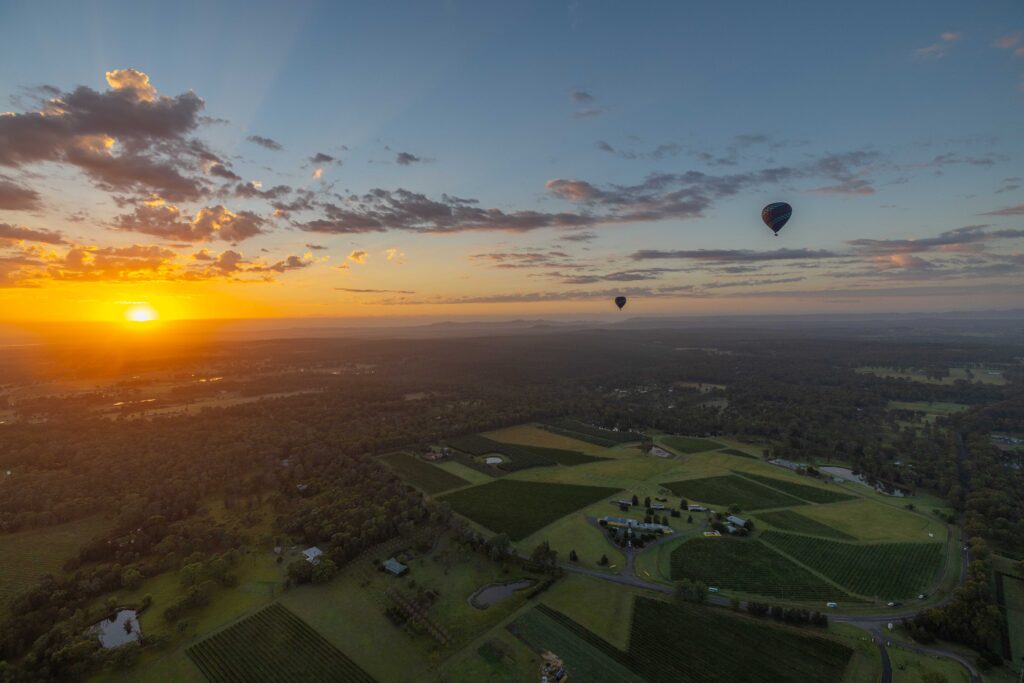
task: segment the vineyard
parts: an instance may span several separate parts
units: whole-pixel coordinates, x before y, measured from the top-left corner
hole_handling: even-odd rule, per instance
[[[440,497],[455,511],[495,532],[505,532],[514,540],[519,540],[570,513],[617,493],[621,489],[613,488],[517,481],[506,479],[500,479],[490,483],[453,492]]]
[[[805,503],[784,493],[735,475],[720,476],[671,482],[662,485],[677,495],[701,502],[726,506],[736,504],[745,510],[750,510],[801,505]]]
[[[675,683],[682,681],[701,683],[733,683],[739,681],[756,681],[766,683],[795,681],[826,682],[842,680],[844,671],[853,653],[848,647],[830,639],[779,627],[721,610],[691,606],[678,606],[647,598],[637,597],[635,603],[629,646],[629,656],[635,670],[652,683]]]
[[[448,440],[448,445],[460,451],[476,456],[491,454],[501,454],[509,460],[498,464],[498,468],[508,472],[512,472],[530,468],[559,465],[575,465],[598,461],[603,459],[576,451],[514,444],[500,442],[478,435],[468,435]]]
[[[554,433],[573,438],[604,447],[610,447],[625,443],[639,441],[643,438],[642,434],[626,431],[615,431],[589,425],[576,420],[566,419],[548,421],[540,426]]]
[[[682,436],[670,436],[662,439],[662,442],[674,450],[685,454],[689,454],[715,450],[723,448],[723,444],[710,440],[701,438]]]
[[[854,496],[837,491],[820,488],[769,477],[743,472],[742,476],[813,503],[833,503],[853,499]]]
[[[393,453],[380,458],[405,480],[428,494],[433,494],[459,487],[470,485],[469,482],[449,472],[438,468],[407,453]]]
[[[713,539],[698,538],[681,544],[670,555],[672,581],[686,578],[703,581],[707,585],[741,592],[791,600],[826,601],[844,597],[843,592],[804,569],[757,540],[736,540],[724,537]]]
[[[338,683],[374,683],[374,679],[314,630],[280,604],[275,603],[187,649],[188,655],[211,683],[234,683],[238,681],[267,682],[286,681],[298,683],[306,681],[328,681]]]
[[[856,541],[854,537],[834,528],[790,510],[781,510],[759,514],[756,516],[776,529],[842,540]]]
[[[865,596],[887,598],[911,597],[928,587],[936,578],[942,566],[944,553],[942,543],[895,543],[864,545],[853,544],[768,531],[760,537],[765,541],[853,592]]]
[[[568,671],[570,680],[587,681],[591,683],[645,683],[644,679],[631,671],[625,661],[625,655],[613,646],[559,612],[540,604],[520,616],[507,626],[508,630],[537,652],[549,650],[557,654],[563,661]]]
[[[717,452],[721,453],[750,459],[757,459],[757,457],[746,452],[737,449],[731,448],[727,448]]]

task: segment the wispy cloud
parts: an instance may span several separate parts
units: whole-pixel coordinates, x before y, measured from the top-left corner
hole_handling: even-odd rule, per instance
[[[961,34],[957,32],[943,32],[939,37],[938,41],[927,46],[914,50],[913,54],[916,59],[926,60],[939,59],[945,56],[951,48],[954,43],[960,40]]]
[[[1024,57],[1024,32],[1016,32],[1016,33],[1005,35],[998,38],[994,41],[993,46],[999,49],[1008,50],[1012,51],[1015,56],[1020,57]]]
[[[245,139],[248,141],[259,146],[272,151],[279,151],[283,149],[283,146],[275,140],[271,138],[258,135],[250,135]]]

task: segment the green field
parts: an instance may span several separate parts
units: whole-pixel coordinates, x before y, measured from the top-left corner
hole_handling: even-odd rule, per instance
[[[507,628],[537,652],[548,650],[557,654],[562,660],[569,674],[569,680],[588,681],[592,683],[645,683],[645,679],[630,670],[624,653],[563,614],[544,605],[538,605],[514,620]]]
[[[752,459],[758,459],[757,456],[751,454],[734,448],[726,448],[717,452],[721,453],[741,457]]]
[[[498,442],[582,452],[594,455],[602,455],[607,448],[586,441],[558,434],[536,425],[524,424],[483,433],[482,436]]]
[[[723,448],[723,444],[710,440],[702,438],[683,436],[667,436],[660,439],[661,443],[678,452],[685,454],[689,454],[715,450]]]
[[[932,518],[873,500],[860,499],[829,505],[808,506],[801,509],[801,514],[864,541],[880,541],[938,542],[946,540],[947,530],[942,523]]]
[[[888,409],[893,410],[903,410],[920,412],[930,415],[945,416],[966,410],[969,406],[965,404],[942,402],[912,401],[890,401],[888,404]]]
[[[757,515],[759,519],[778,529],[829,538],[854,541],[856,538],[834,528],[811,519],[795,511],[789,510],[778,510],[778,511],[762,513]]]
[[[308,625],[279,604],[276,603],[189,648],[188,655],[211,683],[234,683],[238,681],[268,682],[283,681],[334,681],[340,683],[373,683],[374,679]]]
[[[746,593],[799,601],[829,601],[844,597],[843,591],[827,583],[757,540],[738,540],[726,537],[716,538],[701,537],[681,544],[671,554],[671,580],[688,578],[702,581],[710,586]]]
[[[913,597],[930,586],[938,577],[944,558],[943,544],[937,543],[898,543],[865,545],[839,542],[772,531],[767,531],[761,536],[763,540],[854,593],[869,597],[892,598],[904,598]]]
[[[651,683],[677,683],[683,681],[701,683],[737,683],[743,681],[756,681],[760,683],[784,683],[792,681],[832,683],[841,679],[853,652],[848,646],[829,638],[812,635],[820,632],[808,629],[804,631],[780,627],[715,608],[674,605],[648,598],[636,598],[628,655],[635,668]]]
[[[499,454],[508,459],[496,466],[502,470],[512,472],[535,467],[542,467],[558,465],[578,465],[598,461],[602,458],[577,451],[499,442],[480,435],[468,435],[448,440],[448,445],[460,451],[476,456],[482,456],[490,454]]]
[[[691,500],[718,505],[738,505],[745,510],[751,510],[802,505],[804,502],[784,493],[736,475],[721,476],[664,483],[663,486],[679,496],[684,496]]]
[[[495,532],[505,532],[514,540],[519,540],[568,514],[616,493],[621,489],[614,488],[531,482],[502,479],[487,484],[457,491],[440,498],[450,504],[455,511]]]
[[[639,441],[643,438],[641,434],[625,431],[616,431],[593,426],[576,420],[568,419],[547,421],[541,425],[545,429],[557,434],[584,441],[600,446],[609,447],[625,443]]]
[[[986,368],[972,368],[970,377],[967,368],[961,367],[951,367],[947,369],[947,374],[939,378],[930,377],[922,372],[911,370],[899,370],[889,367],[866,366],[857,368],[856,371],[863,374],[872,374],[877,376],[898,379],[903,379],[927,384],[952,385],[958,381],[967,381],[980,384],[1003,385],[1007,383],[1001,372],[996,371],[997,374],[990,374]]]
[[[793,482],[786,480],[754,474],[749,472],[742,472],[743,476],[791,495],[813,503],[830,503],[851,500],[854,496],[840,491],[826,489]]]
[[[471,482],[406,453],[393,453],[380,458],[405,480],[428,494],[433,494],[460,487],[469,485]]]
[[[472,484],[481,484],[493,481],[494,477],[474,469],[452,459],[448,459],[438,463],[434,466],[452,474]]]
[[[1005,600],[1007,630],[1012,651],[1012,660],[1018,663],[1024,655],[1024,579],[1005,574],[1001,574],[999,578],[1002,582],[1004,600]]]
[[[7,602],[19,593],[32,587],[46,574],[60,574],[64,563],[78,552],[85,543],[108,530],[111,525],[99,516],[58,525],[0,535],[0,612],[6,611]]]

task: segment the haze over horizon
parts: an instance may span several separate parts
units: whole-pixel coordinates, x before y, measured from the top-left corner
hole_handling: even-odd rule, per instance
[[[809,3],[782,11],[758,5],[630,7],[577,3],[488,8],[450,2],[369,8],[278,4],[64,5],[57,23],[51,7],[28,4],[0,8],[0,97],[6,97],[0,128],[0,323],[261,318],[450,320],[492,318],[614,318],[613,296],[630,297],[625,316],[666,316],[1015,309],[1024,298],[1024,201],[1020,123],[1024,104],[1024,14],[1017,3],[907,5],[839,8]],[[760,222],[760,207],[779,200],[793,203],[795,216],[776,239]],[[766,25],[785,26],[783,41],[765,34]],[[225,26],[250,40],[221,40]]]

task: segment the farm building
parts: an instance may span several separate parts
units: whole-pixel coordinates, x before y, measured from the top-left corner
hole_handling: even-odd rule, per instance
[[[381,564],[385,570],[391,574],[398,577],[405,575],[408,571],[408,567],[394,558],[390,558]]]
[[[673,531],[671,527],[662,524],[646,523],[633,519],[610,516],[599,519],[601,525],[613,528],[624,528],[643,533],[671,534]]]
[[[303,550],[303,555],[307,561],[313,564],[317,564],[320,558],[323,554],[322,550],[315,546]]]
[[[707,507],[702,505],[691,504],[687,506],[688,511],[695,512],[693,511],[700,512],[706,512],[710,510]]]
[[[734,526],[739,527],[747,528],[749,523],[747,519],[734,515],[730,515],[726,517],[726,521]]]

